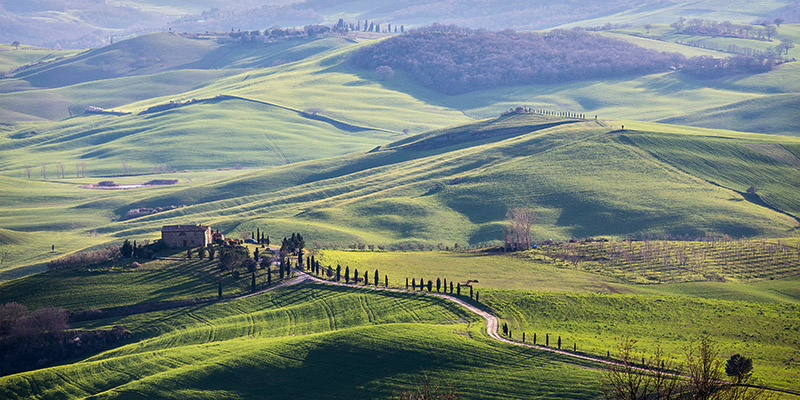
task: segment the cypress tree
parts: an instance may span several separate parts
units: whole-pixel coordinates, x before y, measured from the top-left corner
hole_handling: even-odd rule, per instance
[[[452,280],[450,283],[450,293],[452,296],[454,288]]]
[[[368,278],[369,279],[368,271],[365,271],[364,274],[364,285],[366,286],[370,285],[369,284]]]
[[[267,281],[268,285],[271,285],[271,266],[269,265],[268,264],[266,268],[268,270],[266,271],[267,277]]]
[[[336,273],[336,282],[339,282],[341,277],[341,269],[340,265],[337,264]]]
[[[283,279],[284,277],[284,263],[281,263],[279,266],[279,275],[280,279]]]
[[[461,288],[460,281],[457,285],[457,295],[459,296],[461,295],[460,291],[461,293]]]
[[[469,297],[471,300],[472,296],[472,285],[470,285],[469,290]]]
[[[549,333],[547,333],[546,336],[546,342],[545,346],[549,347]]]
[[[265,241],[265,243],[268,247],[270,243],[270,241],[269,236],[267,234]]]
[[[251,286],[251,290],[254,291],[255,291],[256,287],[256,279],[255,272],[252,273]]]
[[[441,279],[439,278],[437,278],[436,285],[437,293],[440,292],[441,286]]]
[[[387,287],[388,289],[388,275],[385,275],[384,287]]]
[[[379,284],[379,273],[377,269],[376,269],[374,273],[374,285],[377,287]]]
[[[428,280],[427,284],[427,288],[430,293],[432,290],[433,282],[430,280]]]
[[[414,278],[412,278],[412,290],[416,290],[416,282]]]
[[[349,270],[349,266],[346,266],[345,273],[345,280],[348,285],[349,283],[350,275]]]
[[[192,250],[191,247],[188,247],[187,250],[187,259],[191,259],[192,254]]]
[[[409,282],[408,283],[408,278],[406,278],[405,287],[406,290],[408,290]]]
[[[359,276],[359,274],[357,269],[358,268],[354,269],[353,280],[354,280],[354,284],[357,284]]]
[[[536,333],[534,333],[533,342],[534,345],[536,345],[537,340]]]
[[[448,287],[446,278],[443,279],[443,284],[444,292],[447,293],[447,287]]]
[[[257,247],[254,252],[254,260],[257,261],[259,260],[259,250]]]
[[[525,332],[523,332],[522,335],[522,342],[525,343]]]
[[[504,335],[508,335],[508,327],[506,323],[504,321],[503,325],[502,330],[503,328],[503,333]]]
[[[478,302],[479,302],[479,292],[476,292],[476,294],[475,301]]]
[[[255,239],[258,242],[256,243],[260,243],[261,241],[261,233],[259,228],[257,228]]]
[[[214,245],[209,244],[208,247],[208,258],[209,260],[213,260],[215,255],[215,250],[213,246]]]
[[[218,284],[218,298],[221,299],[222,297],[222,284],[220,281]]]
[[[573,352],[577,352],[577,345],[578,344],[574,343],[573,348]]]
[[[561,338],[562,337],[558,336],[558,340],[557,345],[558,345],[558,349],[561,349]]]

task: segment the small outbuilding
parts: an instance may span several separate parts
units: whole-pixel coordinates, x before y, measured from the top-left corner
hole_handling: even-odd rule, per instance
[[[175,225],[173,226],[163,226],[161,231],[162,235],[162,240],[169,248],[180,248],[206,246],[213,241],[211,227],[199,225]]]

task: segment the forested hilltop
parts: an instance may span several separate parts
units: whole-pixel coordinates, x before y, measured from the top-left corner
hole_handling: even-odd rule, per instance
[[[707,57],[695,57],[687,60],[683,55],[647,49],[627,42],[577,29],[567,30],[553,30],[545,33],[506,31],[495,32],[434,24],[402,35],[396,36],[359,50],[352,59],[355,66],[366,69],[373,69],[384,66],[404,71],[420,84],[447,94],[455,94],[501,86],[560,83],[592,79],[642,75],[679,69],[692,75],[704,77],[735,73],[756,73],[768,71],[777,61],[771,58],[738,56],[724,60]]]

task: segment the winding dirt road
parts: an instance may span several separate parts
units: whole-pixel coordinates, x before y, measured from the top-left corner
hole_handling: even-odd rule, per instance
[[[292,268],[296,277],[275,286],[270,287],[260,291],[234,298],[235,299],[245,298],[287,286],[308,282],[380,291],[386,291],[402,293],[421,294],[428,296],[441,298],[457,304],[485,319],[487,332],[490,337],[498,341],[517,346],[521,346],[563,355],[569,357],[590,361],[605,365],[621,365],[620,363],[611,360],[579,354],[554,348],[526,343],[516,342],[503,337],[498,332],[499,323],[497,317],[459,298],[447,294],[371,286],[365,285],[361,286],[325,280]],[[767,390],[779,392],[800,397],[800,393],[785,389],[757,386]],[[666,375],[688,378],[688,376],[674,373],[662,372]],[[651,371],[646,368],[637,368],[633,368],[642,371]]]

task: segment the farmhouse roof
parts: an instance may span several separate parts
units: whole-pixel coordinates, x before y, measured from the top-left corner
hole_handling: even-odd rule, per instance
[[[210,226],[194,225],[174,225],[170,226],[162,226],[162,232],[178,232],[199,231],[205,231],[210,229]]]

